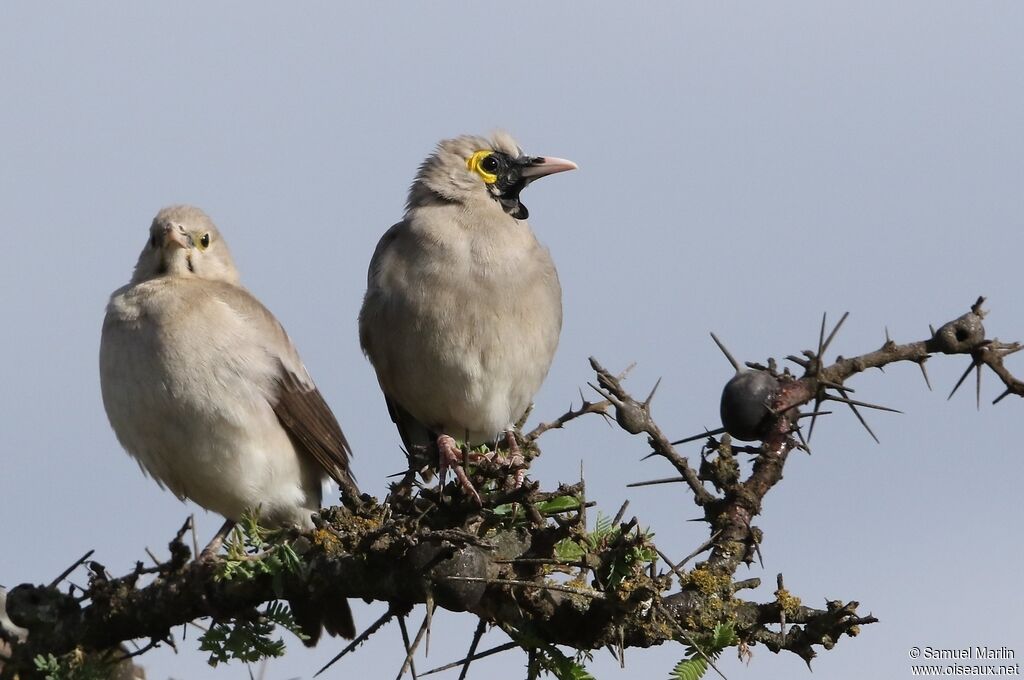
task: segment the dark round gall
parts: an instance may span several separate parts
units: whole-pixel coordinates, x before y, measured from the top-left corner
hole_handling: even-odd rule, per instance
[[[779,381],[767,372],[758,370],[746,370],[737,373],[726,385],[723,390],[720,407],[720,414],[723,426],[732,437],[745,441],[761,440],[772,419],[772,413],[769,406],[779,390]]]
[[[421,543],[410,550],[409,557],[411,564],[431,581],[431,590],[438,605],[451,611],[464,611],[474,608],[480,601],[486,588],[486,583],[481,581],[465,581],[447,578],[453,576],[486,579],[488,575],[487,568],[489,562],[486,555],[478,548],[471,546],[456,548],[449,546],[443,547],[434,543]]]

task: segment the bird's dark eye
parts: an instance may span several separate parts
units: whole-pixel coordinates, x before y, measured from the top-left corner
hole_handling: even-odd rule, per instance
[[[495,156],[490,155],[480,160],[480,167],[485,171],[492,174],[497,172],[499,168],[499,164]]]
[[[153,234],[149,240],[149,246],[155,249],[158,248],[160,240],[158,234]]]
[[[208,248],[210,244],[210,233],[204,233],[199,240],[199,245],[200,249],[204,250]]]

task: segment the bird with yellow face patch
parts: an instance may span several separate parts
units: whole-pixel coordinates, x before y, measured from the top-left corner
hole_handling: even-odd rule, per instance
[[[507,133],[496,133],[492,137],[464,136],[442,141],[422,164],[410,190],[404,219],[389,229],[380,240],[369,266],[368,287],[359,319],[361,345],[373,366],[406,450],[437,444],[442,485],[446,469],[452,469],[475,501],[481,500],[464,473],[457,439],[471,446],[494,443],[503,432],[509,437],[515,422],[525,413],[548,371],[558,342],[562,319],[560,284],[549,251],[538,242],[526,221],[528,214],[519,194],[537,178],[577,168],[573,162],[557,158],[526,155]]]

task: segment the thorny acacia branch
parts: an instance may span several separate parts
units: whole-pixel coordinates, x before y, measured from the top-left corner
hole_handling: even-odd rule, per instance
[[[880,349],[824,366],[824,331],[815,351],[791,358],[805,371],[799,376],[752,364],[779,382],[767,408],[759,446],[734,446],[729,437],[708,437],[697,468],[678,452],[651,415],[653,393],[641,402],[630,395],[620,377],[591,360],[604,401],[584,404],[521,439],[531,458],[540,454],[535,442],[542,433],[588,413],[614,412],[615,420],[625,432],[647,435],[653,454],[666,459],[679,474],[708,523],[710,539],[686,559],[710,550],[706,559],[685,571],[682,564],[658,567],[655,548],[635,517],[601,533],[587,530],[583,482],[542,493],[535,482],[509,489],[501,471],[482,466],[474,472],[484,497],[483,510],[460,494],[454,483],[443,489],[415,489],[406,481],[395,486],[385,504],[366,497],[358,507],[325,509],[314,532],[290,537],[292,548],[301,555],[302,568],[277,580],[266,574],[243,579],[221,579],[219,561],[194,561],[184,541],[185,526],[171,543],[169,560],[114,578],[97,562],[89,562],[89,587],[79,594],[58,590],[58,584],[17,586],[7,597],[10,619],[29,631],[27,641],[13,638],[1,677],[33,677],[36,656],[83,651],[106,653],[128,640],[167,641],[173,628],[207,616],[219,622],[252,618],[259,604],[281,598],[298,603],[357,597],[389,603],[387,613],[374,627],[395,616],[401,620],[415,604],[429,602],[452,611],[466,611],[503,630],[525,647],[524,639],[581,649],[645,647],[707,634],[721,621],[734,624],[742,652],[759,643],[774,652],[791,651],[810,663],[818,647],[831,648],[843,635],[854,636],[875,617],[857,614],[858,602],[827,601],[823,609],[809,608],[780,584],[772,602],[744,601],[737,593],[758,586],[758,578],[735,580],[737,568],[756,559],[765,536],[751,521],[761,512],[763,498],[780,480],[788,454],[796,446],[798,407],[846,393],[845,382],[858,373],[903,360],[922,364],[936,353],[969,355],[973,368],[987,367],[1001,379],[1006,393],[1024,396],[1024,383],[1012,375],[1003,360],[1021,345],[985,339],[980,298],[968,313],[940,327],[924,340],[900,345],[888,339]],[[755,454],[748,474],[743,472],[737,453]],[[551,580],[558,571],[574,575],[573,583]]]

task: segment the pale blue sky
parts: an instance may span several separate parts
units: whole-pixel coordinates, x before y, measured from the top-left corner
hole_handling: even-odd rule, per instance
[[[0,272],[1,350],[7,361],[0,394],[4,521],[0,584],[49,580],[89,547],[112,572],[124,572],[149,546],[159,552],[191,509],[161,490],[121,451],[102,414],[96,366],[100,324],[107,295],[127,280],[153,214],[166,203],[193,202],[214,216],[231,245],[245,282],[283,321],[354,446],[356,474],[365,490],[379,495],[403,460],[371,368],[359,351],[355,328],[368,259],[380,234],[400,217],[407,187],[419,162],[441,137],[506,127],[530,153],[571,157],[581,170],[541,181],[524,192],[534,229],[554,254],[566,295],[563,340],[534,412],[546,418],[560,414],[590,377],[586,358],[593,353],[612,369],[639,362],[630,383],[639,394],[663,376],[654,415],[678,437],[716,425],[718,392],[731,371],[707,337],[714,329],[743,360],[780,356],[813,346],[822,311],[852,314],[834,349],[847,355],[876,348],[888,330],[897,342],[923,338],[928,328],[963,313],[979,293],[990,297],[989,335],[1024,339],[1019,260],[1024,240],[1024,6],[1011,2],[797,3],[372,3],[304,3],[298,11],[261,3],[5,3],[0,10],[0,217],[8,245]],[[762,599],[770,598],[776,572],[808,604],[855,598],[882,620],[816,660],[814,678],[909,678],[909,646],[1007,645],[1024,655],[1024,599],[1020,591],[1021,400],[986,405],[999,392],[991,379],[979,413],[968,390],[946,403],[945,396],[967,362],[940,358],[929,364],[937,392],[929,393],[913,365],[856,380],[857,395],[903,409],[907,415],[869,415],[882,443],[876,446],[846,413],[820,423],[813,456],[794,455],[757,524],[765,530],[764,565],[738,575],[763,577]],[[681,488],[624,489],[624,483],[669,474],[660,461],[639,462],[646,444],[593,420],[544,436],[545,453],[531,473],[548,485],[575,480],[582,459],[591,495],[609,513],[625,499],[670,555],[683,556],[707,538]],[[144,657],[150,678],[248,678],[243,665],[209,671],[190,631],[177,656],[164,649]],[[398,631],[390,627],[333,670],[333,677],[393,678],[400,666]],[[590,668],[599,678],[666,677],[683,647],[629,651],[624,672],[601,650]],[[802,660],[756,647],[749,667],[728,655],[720,665],[731,679],[809,677]],[[460,658],[476,621],[470,617],[441,613],[423,669]],[[311,653],[297,644],[268,670],[268,680],[307,677],[340,648],[330,640]],[[522,677],[523,655],[508,654],[475,665],[476,677]],[[382,608],[354,603],[358,625],[369,625]],[[205,514],[200,532],[210,536],[221,520]],[[493,632],[483,645],[506,641]]]

